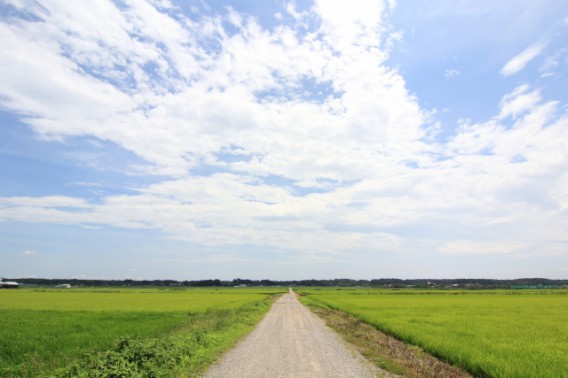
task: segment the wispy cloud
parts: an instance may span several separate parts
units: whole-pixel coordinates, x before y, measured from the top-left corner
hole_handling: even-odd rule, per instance
[[[499,118],[502,119],[511,116],[515,118],[524,113],[534,108],[542,99],[540,92],[536,90],[531,91],[528,85],[525,84],[518,87],[511,93],[503,97],[500,103],[500,111]]]
[[[447,69],[445,72],[445,77],[448,79],[458,76],[460,73],[461,72],[455,69]]]
[[[544,42],[537,42],[527,48],[519,54],[514,57],[505,64],[501,70],[501,74],[504,76],[510,76],[515,74],[521,71],[525,68],[527,64],[541,54],[548,44]]]
[[[27,250],[23,252],[23,255],[28,256],[36,256],[36,251],[31,250]]]
[[[522,247],[517,243],[498,243],[494,244],[488,243],[483,243],[466,240],[461,240],[448,243],[440,247],[439,251],[442,253],[453,254],[471,254],[475,255],[492,254],[508,254],[519,250]]]
[[[60,196],[46,196],[41,198],[35,197],[8,197],[0,198],[0,206],[13,207],[36,207],[59,208],[88,208],[90,206],[86,200],[79,198],[72,198]]]

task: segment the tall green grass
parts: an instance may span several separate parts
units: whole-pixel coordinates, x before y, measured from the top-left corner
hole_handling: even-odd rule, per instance
[[[142,338],[155,336],[169,331],[187,319],[187,315],[180,313],[114,312],[58,311],[0,310],[1,327],[0,332],[0,376],[15,376],[22,375],[33,376],[34,371],[43,370],[63,366],[76,358],[80,351],[101,350],[107,347],[114,341],[122,337]]]
[[[403,340],[421,347],[427,351],[461,367],[477,376],[488,377],[568,377],[568,291],[461,291],[428,291],[340,290],[303,290],[309,300],[347,312],[376,327]]]
[[[64,291],[24,289],[0,292],[0,377],[31,377],[51,375],[64,366],[75,366],[71,376],[90,376],[82,374],[88,371],[99,371],[101,377],[113,375],[104,370],[110,367],[110,360],[124,368],[141,369],[140,374],[131,376],[174,376],[203,367],[218,353],[252,328],[269,306],[267,300],[272,292],[267,290],[239,289],[201,289],[193,290],[127,289],[95,290],[85,289]],[[141,365],[131,365],[138,357],[147,362]],[[152,368],[152,359],[162,362]],[[160,347],[164,353],[159,355]]]

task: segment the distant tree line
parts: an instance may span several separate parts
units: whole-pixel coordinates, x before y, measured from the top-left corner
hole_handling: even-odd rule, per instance
[[[543,288],[568,287],[568,280],[553,280],[542,278],[525,278],[509,280],[485,279],[403,279],[387,278],[367,280],[341,279],[319,280],[314,279],[304,280],[275,281],[266,279],[262,280],[254,280],[237,278],[229,281],[216,279],[200,280],[187,280],[183,281],[173,280],[134,280],[130,279],[120,280],[65,279],[17,278],[12,280],[25,285],[51,286],[63,284],[69,284],[74,286],[114,287],[121,286],[144,287],[258,287],[276,286],[307,287],[369,287],[392,288],[462,288],[477,289],[500,288]]]

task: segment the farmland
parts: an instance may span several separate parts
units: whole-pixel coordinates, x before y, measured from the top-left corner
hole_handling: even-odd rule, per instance
[[[507,291],[503,290],[485,291],[438,291],[430,290],[306,289],[301,291],[304,303],[332,308],[346,312],[397,338],[421,347],[428,352],[463,368],[476,376],[489,377],[566,377],[568,364],[568,290]]]
[[[272,295],[280,289],[154,289],[107,288],[60,290],[24,289],[0,292],[0,316],[2,323],[0,330],[0,377],[30,377],[50,375],[61,376],[76,376],[95,370],[106,373],[111,369],[118,374],[125,371],[150,371],[156,376],[176,376],[201,371],[221,352],[232,345],[236,340],[249,331],[269,308]]]

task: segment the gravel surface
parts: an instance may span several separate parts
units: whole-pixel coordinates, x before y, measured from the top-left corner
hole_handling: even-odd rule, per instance
[[[294,293],[290,292],[274,303],[271,309],[251,334],[239,343],[236,347],[225,354],[219,362],[211,367],[204,378],[235,378],[248,377],[275,378],[288,377],[292,378],[339,377],[363,378],[367,377],[388,376],[369,364],[364,358],[351,349],[317,317],[298,301]]]

